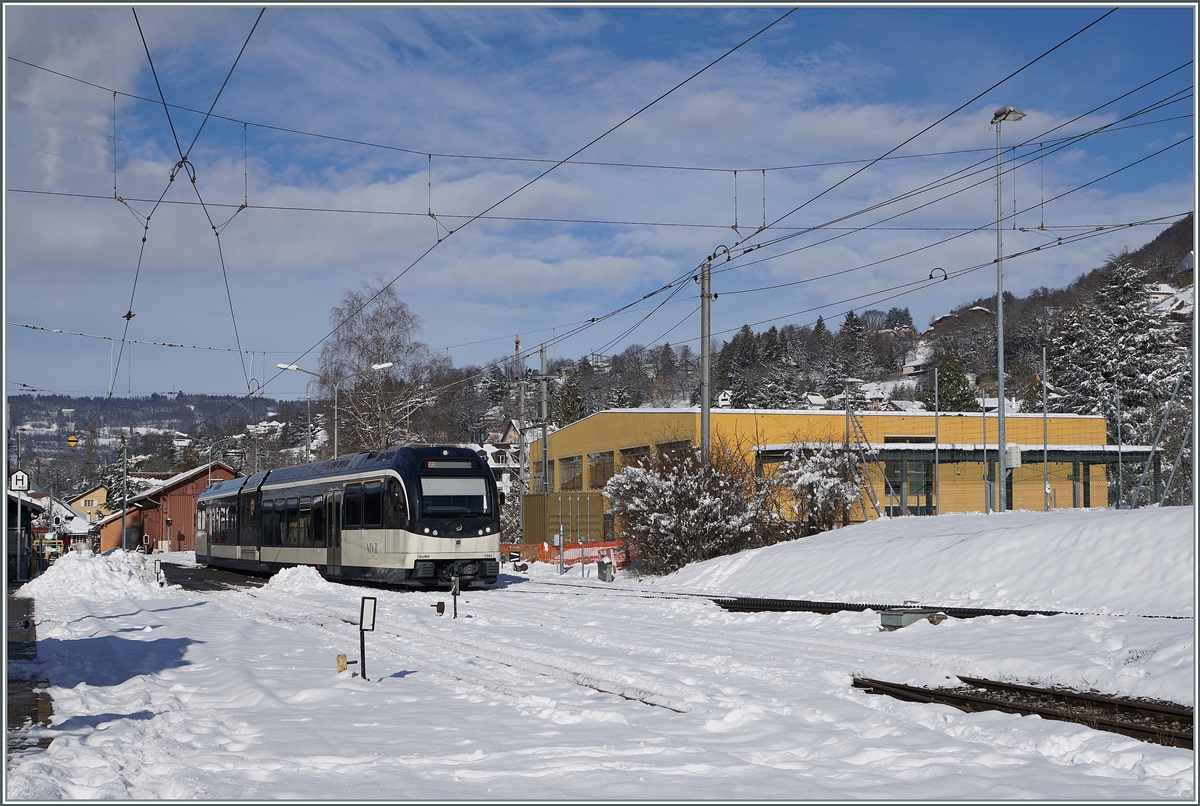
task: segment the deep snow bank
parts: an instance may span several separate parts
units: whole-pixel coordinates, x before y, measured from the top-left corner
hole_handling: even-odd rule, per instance
[[[1063,510],[1046,513],[959,514],[879,520],[791,542],[698,563],[658,580],[655,585],[685,591],[767,597],[901,604],[908,599],[929,605],[1073,610],[1150,615],[1192,615],[1194,611],[1194,507],[1169,507],[1133,510]]]
[[[158,598],[170,595],[170,589],[160,587],[155,576],[153,560],[142,554],[118,550],[97,556],[90,551],[71,551],[58,558],[52,566],[18,590],[15,596],[41,599],[52,597],[88,599],[98,601],[108,601],[125,598]]]

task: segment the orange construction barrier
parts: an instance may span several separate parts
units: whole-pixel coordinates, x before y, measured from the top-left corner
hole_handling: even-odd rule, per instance
[[[582,556],[585,563],[595,563],[602,557],[611,560],[617,569],[626,566],[627,554],[625,543],[618,541],[567,544],[563,550],[563,565],[573,565],[579,563]],[[521,561],[537,561],[556,564],[559,562],[559,549],[546,543],[535,544],[501,544],[500,549],[507,560],[519,554]],[[630,552],[635,557],[637,552]]]

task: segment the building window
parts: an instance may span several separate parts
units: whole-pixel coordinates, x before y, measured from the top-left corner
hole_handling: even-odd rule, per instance
[[[95,507],[97,502],[93,499],[85,499],[83,502],[83,506],[86,508]]]
[[[614,474],[614,452],[588,453],[588,483],[589,489],[602,489],[606,483]]]
[[[563,457],[559,461],[559,491],[576,491],[582,489],[582,456]]]
[[[661,443],[656,446],[659,452],[665,454],[677,454],[685,452],[692,446],[690,440],[682,440],[665,443]]]
[[[623,467],[638,463],[641,459],[649,454],[650,449],[648,445],[620,449],[621,463]]]
[[[539,460],[533,462],[533,467],[531,477],[532,490],[540,493],[542,489],[541,485],[542,479],[547,477],[543,475],[543,463]],[[548,461],[548,478],[553,479],[555,463],[553,459]],[[552,485],[548,484],[546,488],[551,489]]]

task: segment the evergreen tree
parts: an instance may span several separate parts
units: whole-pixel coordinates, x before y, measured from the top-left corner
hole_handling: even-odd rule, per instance
[[[567,374],[558,389],[555,397],[553,421],[561,427],[565,426],[584,418],[590,413],[582,396],[578,379],[574,372]]]
[[[634,392],[623,384],[619,384],[614,386],[610,389],[606,404],[606,408],[611,409],[635,408],[640,404]]]
[[[100,472],[100,481],[107,489],[106,501],[102,504],[102,508],[109,513],[120,511],[125,505],[126,496],[131,499],[153,487],[155,482],[136,476],[141,464],[135,457],[129,457],[128,461],[123,461],[121,452],[119,450],[113,461],[102,466]]]
[[[752,401],[752,407],[766,409],[795,409],[805,407],[806,401],[800,388],[795,374],[789,369],[781,365],[775,365],[767,370],[758,386],[757,392]]]
[[[1049,404],[1052,411],[1082,414],[1103,414],[1108,420],[1110,442],[1117,442],[1117,399],[1119,394],[1121,411],[1120,436],[1125,443],[1149,443],[1170,395],[1176,373],[1182,361],[1182,350],[1170,342],[1170,331],[1162,314],[1152,309],[1141,290],[1144,275],[1125,254],[1109,260],[1101,275],[1101,283],[1089,301],[1072,312],[1051,347],[1051,381],[1059,393]]]
[[[836,338],[836,351],[839,365],[844,377],[857,377],[870,380],[871,368],[869,362],[870,352],[866,325],[854,311],[850,311],[846,315]]]
[[[903,326],[913,327],[913,323],[912,316],[907,307],[904,308],[894,307],[888,311],[885,322],[885,328],[891,329]]]
[[[174,472],[179,473],[198,467],[205,463],[193,439],[181,452],[180,457],[174,468]]]
[[[938,366],[937,405],[940,411],[955,412],[980,412],[979,403],[969,383],[961,362],[953,352],[948,352],[942,358]],[[928,412],[935,409],[934,386],[931,379],[922,398]]]
[[[761,544],[766,515],[763,497],[746,485],[752,484],[740,462],[722,461],[720,448],[709,466],[701,462],[699,447],[679,451],[650,453],[636,464],[626,465],[607,482],[604,493],[629,545],[638,551],[646,572],[657,575],[670,573],[690,563],[732,553]]]

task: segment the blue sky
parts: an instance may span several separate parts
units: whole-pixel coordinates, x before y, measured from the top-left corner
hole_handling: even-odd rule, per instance
[[[565,157],[786,12],[787,8],[268,7],[215,108],[188,157],[220,233],[220,251],[196,194],[183,180],[172,184],[143,238],[143,222],[179,157],[162,105],[130,98],[159,96],[129,7],[6,6],[5,373],[9,394],[32,388],[73,393],[245,392],[249,367],[229,347],[253,351],[253,382],[274,397],[303,396],[305,377],[292,372],[271,380],[278,361],[314,368],[332,307],[364,282],[395,277],[443,237],[394,287],[424,322],[421,338],[463,367],[510,355],[516,334],[526,349],[630,303],[695,269],[716,247],[792,238],[717,267],[713,313],[718,340],[745,323],[810,324],[820,313],[835,327],[846,310],[909,306],[919,327],[952,306],[995,292],[995,268],[983,268],[931,286],[918,283],[936,266],[954,273],[995,259],[995,108],[1014,103],[1028,116],[1003,127],[1005,216],[1005,290],[1065,285],[1112,253],[1141,245],[1195,205],[1195,20],[1193,7],[1124,7],[995,89],[984,91],[1106,13],[1100,7],[801,7],[788,18],[581,154],[577,160],[656,166],[564,165],[496,208],[490,218],[456,229],[550,166],[542,161]],[[260,11],[258,6],[146,6],[137,11],[167,103],[207,111]],[[569,357],[664,341],[698,347],[697,287],[685,283],[667,305],[620,339],[664,294],[551,347],[551,355]],[[118,369],[113,342],[14,327],[13,322],[119,339],[133,297],[128,339],[227,348],[218,352],[128,344]],[[968,168],[973,178],[864,214],[865,209]],[[170,118],[185,150],[203,116],[176,109]],[[830,188],[965,103],[966,107],[844,184]],[[129,207],[113,199],[113,89],[116,96],[116,185]],[[1068,244],[1016,257],[1064,235]],[[1064,145],[1062,137],[1114,127]],[[763,233],[756,229],[802,207]]]

